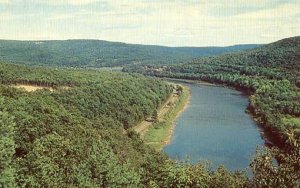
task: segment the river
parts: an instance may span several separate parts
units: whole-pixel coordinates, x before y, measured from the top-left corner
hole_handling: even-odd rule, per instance
[[[212,169],[215,169],[222,164],[230,170],[246,170],[250,163],[251,159],[255,154],[256,147],[264,145],[264,141],[260,135],[260,131],[253,119],[245,112],[248,102],[248,97],[241,92],[227,88],[197,84],[185,84],[191,89],[191,96],[189,105],[186,109],[176,120],[176,126],[173,133],[170,144],[164,147],[163,151],[171,158],[183,161],[188,158],[193,165],[200,161],[210,162]]]

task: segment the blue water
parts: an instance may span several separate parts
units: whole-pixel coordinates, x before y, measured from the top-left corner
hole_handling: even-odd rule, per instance
[[[170,144],[164,147],[164,151],[169,157],[182,161],[188,159],[194,164],[200,161],[210,162],[213,170],[222,164],[230,170],[244,170],[249,166],[251,158],[254,154],[257,146],[261,146],[265,143],[261,137],[259,129],[256,124],[252,119],[245,111],[248,104],[248,97],[242,94],[241,92],[223,87],[219,87],[194,84],[186,84],[191,89],[191,97],[189,105],[185,111],[180,115],[176,121],[176,126],[173,133]]]

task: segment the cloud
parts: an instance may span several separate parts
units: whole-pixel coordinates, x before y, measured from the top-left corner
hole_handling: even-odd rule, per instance
[[[238,17],[246,19],[267,19],[265,18],[272,19],[285,18],[293,16],[295,16],[300,13],[300,4],[285,4],[269,9],[259,10],[254,12],[242,14],[238,16]]]
[[[55,14],[51,16],[48,18],[46,19],[49,21],[55,21],[62,20],[73,19],[75,16],[72,14],[68,14],[63,13],[59,14]]]
[[[9,0],[0,0],[0,4],[10,4],[12,2]]]
[[[6,12],[1,12],[0,15],[0,19],[2,22],[7,21],[13,19],[14,15],[10,14],[12,13]]]
[[[225,2],[220,0],[167,0],[163,1],[159,0],[119,0],[117,1],[109,0],[32,0],[30,4],[26,1],[22,1],[22,3],[15,4],[13,8],[4,10],[9,11],[0,18],[4,30],[0,30],[0,36],[13,39],[54,39],[87,38],[100,39],[133,43],[154,44],[158,44],[176,46],[188,46],[227,45],[239,43],[265,43],[286,37],[300,34],[299,21],[300,8],[298,3],[294,0],[287,1],[281,0],[229,0]]]
[[[99,2],[101,2],[101,0],[43,0],[38,2],[41,2],[52,5],[83,5]]]

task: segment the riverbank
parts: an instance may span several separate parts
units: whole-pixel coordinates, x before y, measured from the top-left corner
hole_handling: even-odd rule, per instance
[[[187,108],[191,94],[189,88],[181,85],[182,89],[183,87],[183,92],[178,96],[178,100],[173,103],[174,104],[169,104],[170,106],[169,110],[167,112],[163,117],[159,118],[159,120],[157,123],[153,123],[147,132],[145,133],[144,138],[145,143],[152,146],[154,148],[158,150],[160,150],[166,145],[170,143],[173,132],[175,125],[175,121],[178,116]]]
[[[164,104],[158,109],[157,116],[157,120],[160,121],[170,109],[170,105],[167,104],[177,103],[179,96],[173,93],[172,93]],[[144,120],[141,122],[136,126],[132,129],[137,133],[141,135],[139,136],[142,138],[144,138],[145,133],[147,132],[150,126],[152,126],[154,123],[152,119],[147,119],[149,120]]]
[[[246,113],[256,122],[260,132],[261,136],[265,141],[265,146],[269,147],[270,148],[274,146],[276,146],[282,149],[286,146],[284,141],[283,141],[281,136],[275,131],[271,128],[270,127],[266,127],[260,120],[259,122],[259,117],[255,114],[255,110],[249,108],[250,106],[250,100],[246,110]],[[206,81],[200,80],[194,80],[178,78],[174,78],[162,77],[163,80],[169,81],[173,81],[181,83],[193,84],[197,84],[210,86],[219,87],[223,87],[239,91],[241,92],[249,98],[250,97],[255,93],[253,92],[248,89],[241,87],[234,86],[227,83],[219,83]]]
[[[172,83],[172,81],[184,83],[197,84],[212,86],[219,86],[216,84],[200,80],[191,80],[185,79],[171,78],[163,77],[162,79],[167,81],[171,81]]]
[[[171,140],[175,126],[176,126],[175,122],[178,117],[179,117],[181,113],[185,111],[189,104],[190,99],[191,95],[191,93],[188,87],[187,86],[183,86],[183,91],[182,98],[178,100],[182,100],[183,101],[178,101],[178,107],[177,105],[174,109],[174,112],[170,112],[175,114],[173,116],[175,117],[170,117],[171,122],[171,126],[169,130],[167,138],[164,141],[164,145],[168,145],[171,141]],[[172,115],[171,113],[170,115]]]

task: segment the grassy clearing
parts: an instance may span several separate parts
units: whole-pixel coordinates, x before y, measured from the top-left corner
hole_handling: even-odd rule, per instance
[[[32,92],[43,89],[47,89],[51,91],[52,92],[59,89],[65,90],[70,89],[72,88],[68,86],[60,86],[55,88],[46,86],[28,85],[30,84],[27,85],[23,84],[18,84],[16,85],[12,85],[10,86],[15,88],[22,89],[23,89],[28,92]]]
[[[181,95],[179,97],[175,105],[174,103],[173,105],[163,118],[158,122],[153,124],[149,129],[145,135],[144,138],[145,143],[152,146],[153,147],[158,150],[161,150],[164,145],[168,144],[171,138],[172,133],[174,126],[174,122],[178,115],[184,110],[187,105],[190,96],[190,92],[188,88],[189,87],[183,87],[183,91]]]
[[[53,91],[53,88],[51,87],[39,86],[33,85],[29,85],[19,84],[17,85],[13,85],[11,86],[16,88],[23,89],[24,89],[29,92],[31,92],[42,89],[50,89],[48,90]]]

